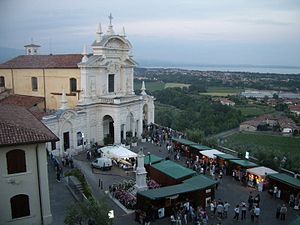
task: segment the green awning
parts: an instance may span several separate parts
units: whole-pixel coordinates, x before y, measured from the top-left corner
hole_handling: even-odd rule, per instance
[[[193,144],[189,146],[192,148],[194,148],[201,151],[204,150],[209,150],[213,149],[211,148],[210,147],[199,144]]]
[[[181,194],[205,189],[210,187],[216,184],[218,182],[216,181],[203,175],[199,175],[184,181],[182,184],[181,184],[164,187],[156,189],[148,190],[140,192],[137,193],[152,200],[155,200],[168,197],[175,196]]]
[[[199,189],[204,189],[211,186],[216,184],[217,183],[219,182],[217,181],[212,179],[204,175],[198,175],[184,181],[183,182],[188,184],[193,185]]]
[[[267,176],[270,178],[276,180],[289,185],[297,188],[300,189],[300,180],[291,176],[281,173],[276,173],[278,174],[271,174]]]
[[[249,168],[253,167],[257,167],[258,165],[247,160],[243,160],[233,159],[234,160],[229,160],[229,161],[242,167]]]
[[[190,141],[186,139],[180,138],[176,138],[172,137],[172,141],[178,142],[184,145],[189,145],[187,146],[192,145],[196,145],[197,143]]]
[[[151,154],[150,156],[148,155],[147,154],[144,158],[144,164],[147,165],[149,164],[149,159],[151,162],[151,164],[153,164],[163,161],[164,159],[155,155],[153,155]]]
[[[219,158],[226,160],[239,160],[241,159],[237,157],[229,154],[215,154],[216,157]]]
[[[172,161],[168,160],[164,161],[162,161],[151,166],[154,168],[165,174],[170,177],[174,178],[175,179],[179,179],[196,174],[196,172],[192,170],[182,166]]]

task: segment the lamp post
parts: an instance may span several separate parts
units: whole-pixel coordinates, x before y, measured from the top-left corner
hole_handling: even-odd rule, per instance
[[[151,165],[151,153],[149,152],[147,153],[149,158],[148,157],[149,161],[149,165]]]
[[[108,217],[110,221],[111,225],[113,224],[114,214],[114,210],[110,210],[108,213]]]
[[[82,131],[81,135],[82,145],[82,151],[84,151],[84,133]]]

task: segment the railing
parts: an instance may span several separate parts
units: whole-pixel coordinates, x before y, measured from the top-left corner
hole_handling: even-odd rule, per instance
[[[130,97],[126,97],[112,98],[104,98],[102,97],[98,98],[98,103],[109,104],[120,104],[128,102],[136,101],[140,99],[140,96],[128,96]]]

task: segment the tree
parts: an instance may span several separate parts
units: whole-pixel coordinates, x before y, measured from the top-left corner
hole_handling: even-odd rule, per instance
[[[64,223],[68,225],[83,225],[87,224],[100,225],[110,225],[111,223],[108,217],[108,213],[109,211],[107,207],[104,202],[104,201],[99,202],[91,198],[89,200],[81,202],[78,202],[73,205],[69,208],[68,209],[67,214],[65,218]]]
[[[192,141],[196,142],[201,143],[204,137],[205,136],[203,131],[199,129],[192,129],[194,130],[188,129],[187,132],[187,138]]]
[[[276,93],[274,93],[273,96],[274,99],[278,100],[279,99],[279,95]]]

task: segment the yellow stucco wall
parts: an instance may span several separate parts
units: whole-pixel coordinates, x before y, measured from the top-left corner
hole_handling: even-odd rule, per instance
[[[47,109],[56,109],[60,107],[61,95],[54,95],[50,93],[62,93],[62,90],[65,89],[66,93],[70,93],[70,78],[75,78],[77,81],[77,90],[80,90],[80,69],[11,69],[0,69],[0,76],[5,76],[5,87],[8,89],[13,89],[14,94],[34,96],[45,97]],[[68,101],[70,109],[76,106],[78,99],[78,92],[75,96],[67,96]],[[38,90],[33,92],[31,82],[32,77],[38,77]]]

